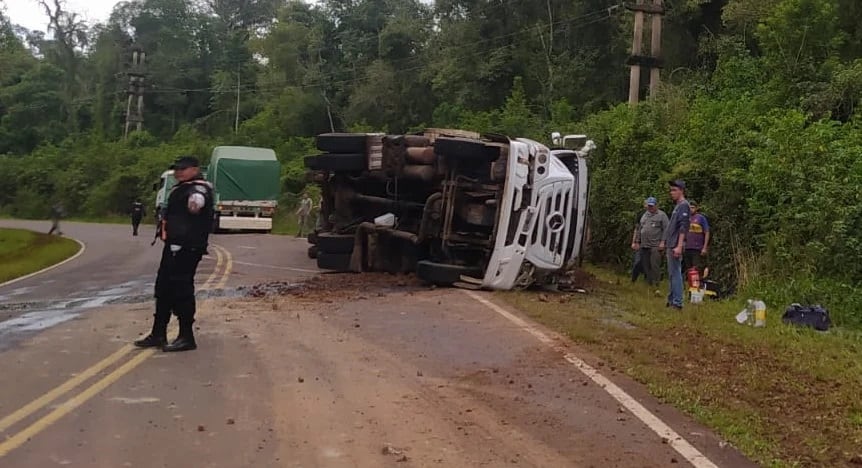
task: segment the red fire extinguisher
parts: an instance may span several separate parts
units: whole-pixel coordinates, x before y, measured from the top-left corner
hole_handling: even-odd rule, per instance
[[[689,285],[691,289],[700,289],[700,277],[698,269],[695,267],[691,267],[687,272],[687,276]]]

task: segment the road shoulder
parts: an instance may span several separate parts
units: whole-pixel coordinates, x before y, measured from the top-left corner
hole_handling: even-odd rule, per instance
[[[0,228],[0,274],[0,287],[7,286],[56,268],[75,259],[83,253],[86,247],[81,241],[65,237],[53,236],[38,232],[21,229]]]

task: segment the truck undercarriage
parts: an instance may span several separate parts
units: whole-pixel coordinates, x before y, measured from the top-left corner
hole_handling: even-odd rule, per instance
[[[326,134],[318,136],[317,147],[326,153],[305,158],[311,181],[320,185],[322,193],[321,214],[316,230],[310,237],[310,254],[317,257],[319,268],[341,271],[416,272],[419,277],[434,284],[497,289],[508,289],[555,281],[556,277],[579,261],[585,236],[588,186],[586,158],[592,144],[584,139],[577,142],[578,148],[551,150],[535,141],[454,130],[430,129],[418,135]]]

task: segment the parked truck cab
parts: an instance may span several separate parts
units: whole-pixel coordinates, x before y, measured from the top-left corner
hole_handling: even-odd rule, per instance
[[[154,215],[157,221],[160,219],[161,214],[167,206],[168,195],[176,183],[173,170],[168,170],[163,172],[158,183],[153,186],[156,191],[156,195],[154,207]]]

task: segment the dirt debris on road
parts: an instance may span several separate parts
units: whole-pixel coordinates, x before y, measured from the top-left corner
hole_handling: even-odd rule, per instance
[[[366,274],[323,274],[301,283],[273,281],[244,288],[245,298],[232,301],[233,307],[218,309],[249,339],[250,351],[268,366],[267,380],[273,381],[273,407],[283,456],[320,466],[379,466],[404,462],[417,466],[497,466],[515,463],[525,466],[630,466],[633,459],[645,466],[667,466],[678,453],[625,411],[598,386],[591,385],[578,370],[566,364],[557,351],[547,348],[456,289],[430,288],[410,275]],[[544,292],[555,299],[567,293]]]
[[[239,288],[245,296],[252,298],[260,298],[286,296],[311,300],[333,301],[337,299],[366,300],[372,298],[369,294],[380,297],[386,293],[423,290],[430,289],[413,275],[396,275],[384,273],[342,274],[334,273],[319,275],[301,282],[272,281]]]

